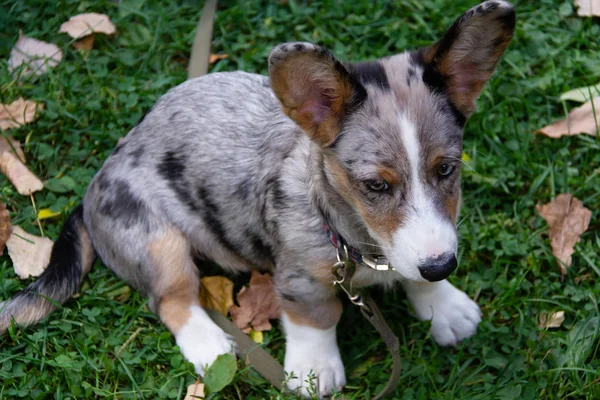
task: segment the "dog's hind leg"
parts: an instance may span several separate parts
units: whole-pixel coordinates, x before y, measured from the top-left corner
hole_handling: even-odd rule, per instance
[[[170,229],[165,231],[163,235],[151,241],[149,245],[147,263],[148,270],[152,272],[152,281],[150,285],[150,306],[174,335],[184,357],[194,364],[197,373],[202,375],[206,366],[212,364],[218,355],[230,352],[234,349],[234,344],[229,336],[213,322],[200,305],[198,298],[200,286],[198,271],[191,256],[189,242],[178,230]]]

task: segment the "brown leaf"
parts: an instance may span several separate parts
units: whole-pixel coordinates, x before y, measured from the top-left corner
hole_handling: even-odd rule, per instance
[[[538,213],[549,223],[549,235],[551,242],[552,252],[559,262],[562,274],[566,274],[566,270],[571,264],[575,244],[580,241],[580,235],[587,230],[592,214],[590,210],[584,207],[581,201],[575,198],[570,193],[558,195],[553,201],[547,204],[536,206]]]
[[[9,152],[3,152],[0,156],[0,170],[3,172],[16,188],[19,194],[24,195],[29,195],[29,194],[43,189],[43,184],[18,158]]]
[[[211,53],[209,57],[209,64],[213,64],[220,60],[228,58],[229,55],[227,54],[213,54]]]
[[[577,12],[578,16],[584,17],[591,16],[600,16],[600,0],[576,0],[575,2],[578,8]]]
[[[203,384],[198,381],[188,386],[186,395],[183,400],[195,400],[202,399],[205,397],[204,390],[204,384]]]
[[[548,313],[542,312],[539,316],[539,327],[544,329],[555,328],[559,328],[564,321],[565,317],[565,311],[556,311],[558,312]]]
[[[24,153],[19,142],[17,141],[11,136],[3,137],[5,136],[0,136],[0,154],[7,152],[17,156],[20,160],[24,162],[26,161]],[[2,112],[0,108],[0,113]]]
[[[73,46],[78,50],[92,50],[95,39],[95,36],[91,35],[89,35],[73,43]]]
[[[233,321],[243,332],[248,333],[253,329],[256,331],[261,331],[270,330],[272,327],[269,320],[279,318],[281,312],[270,274],[262,274],[253,270],[248,288],[244,287],[237,295],[237,301],[240,306],[231,306],[230,311]]]
[[[48,265],[53,245],[53,242],[49,239],[32,235],[26,232],[20,226],[15,226],[11,235],[6,243],[9,255],[13,262],[13,266],[16,273],[21,279],[25,279],[31,276],[36,277],[40,275]]]
[[[43,110],[43,104],[21,98],[20,98],[9,104],[0,104],[0,129],[5,130],[18,127],[33,121],[37,116],[37,110]]]
[[[597,136],[597,127],[600,127],[600,97],[594,97],[592,106],[592,101],[588,101],[581,106],[574,109],[568,114],[568,118],[564,119],[542,128],[537,132],[552,138],[558,138],[564,135],[576,135],[583,133],[594,136]],[[596,119],[594,116],[594,110],[596,114]]]
[[[68,21],[63,23],[59,29],[59,33],[66,33],[73,38],[77,39],[97,33],[103,33],[109,35],[116,33],[116,28],[107,15],[95,13],[84,13],[71,17]]]
[[[233,296],[233,291],[234,285],[232,281],[227,278],[220,276],[209,276],[201,279],[200,302],[203,307],[215,310],[226,316],[227,316],[230,307],[234,305]]]
[[[10,221],[10,217],[7,209],[5,205],[0,202],[0,255],[3,255],[4,248],[9,237],[12,232],[12,226]]]
[[[16,70],[23,65],[27,66],[23,69],[22,74],[27,75],[33,74],[40,75],[46,72],[48,68],[55,67],[62,59],[62,51],[56,45],[35,39],[27,37],[20,31],[19,34],[19,39],[11,51],[8,68],[10,73]]]

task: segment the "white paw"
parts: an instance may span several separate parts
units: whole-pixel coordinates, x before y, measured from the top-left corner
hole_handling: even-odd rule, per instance
[[[176,341],[184,357],[194,365],[196,373],[204,376],[205,368],[213,363],[220,354],[231,353],[235,352],[236,346],[232,338],[228,335],[210,319],[202,308],[195,306],[191,308],[191,316],[188,321],[176,334]]]
[[[334,391],[340,391],[346,383],[345,373],[335,336],[335,327],[325,330],[293,324],[284,313],[282,318],[287,338],[284,368],[288,376],[293,376],[293,379],[289,379],[287,385],[289,389],[298,393],[305,397],[311,397],[316,395],[320,398],[331,396]]]
[[[457,289],[447,281],[443,280],[439,282],[419,284],[413,283],[405,285],[406,292],[420,320],[431,320],[431,333],[437,343],[443,346],[455,345],[459,342],[475,334],[481,318],[481,312],[479,306],[463,292]]]

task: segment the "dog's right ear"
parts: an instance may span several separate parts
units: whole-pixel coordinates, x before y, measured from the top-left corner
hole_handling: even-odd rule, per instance
[[[364,101],[366,97],[366,92],[363,86],[351,76],[343,65],[328,51],[318,46],[303,42],[282,44],[274,48],[269,57],[269,70],[271,87],[281,103],[284,112],[304,130],[314,142],[325,148],[333,143],[340,132],[342,120],[346,114],[350,112]]]

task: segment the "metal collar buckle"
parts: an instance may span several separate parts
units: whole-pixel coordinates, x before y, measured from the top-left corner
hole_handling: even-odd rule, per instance
[[[385,256],[376,256],[372,257],[363,255],[362,260],[364,264],[373,269],[379,271],[387,271],[392,269],[390,263]]]

